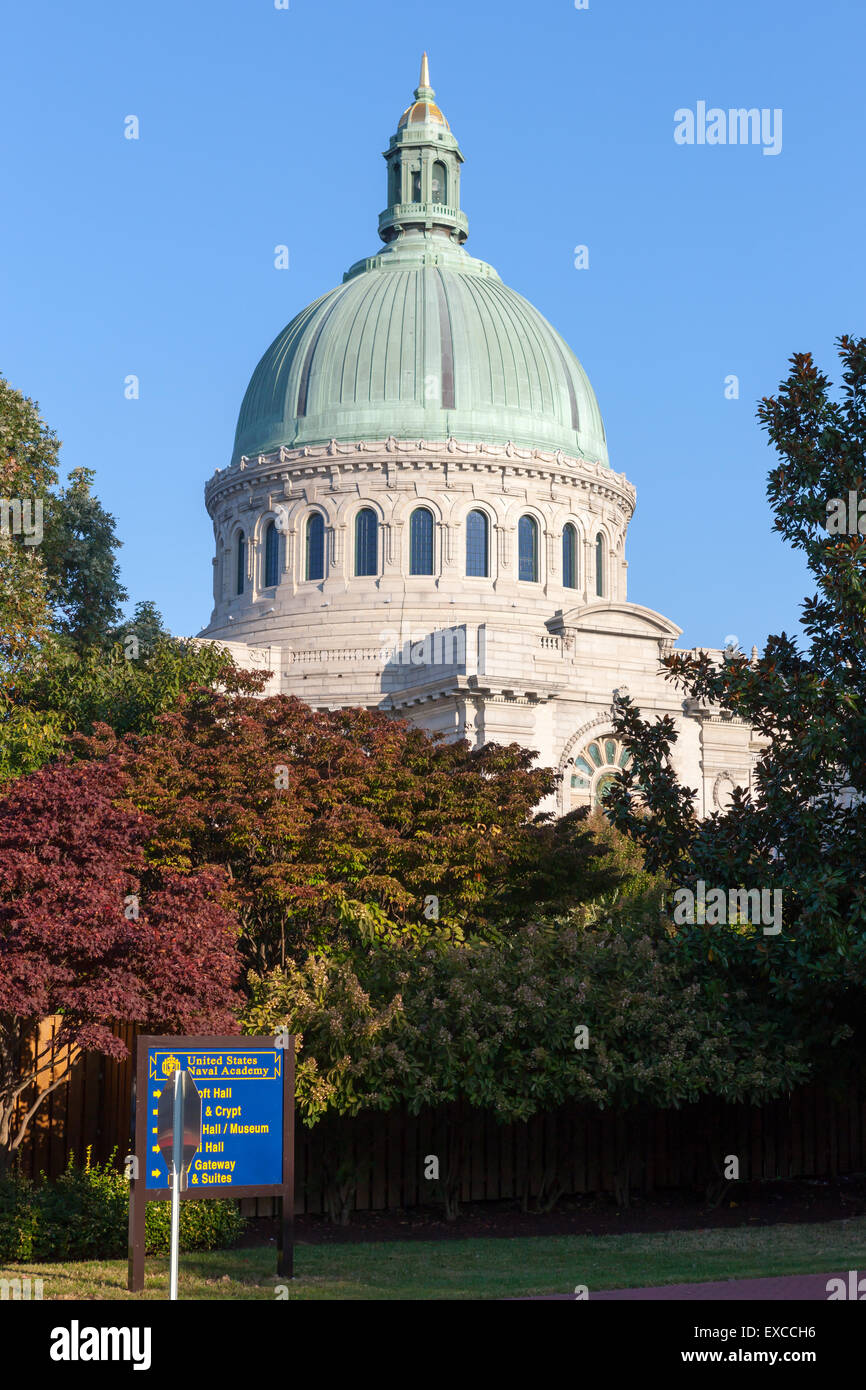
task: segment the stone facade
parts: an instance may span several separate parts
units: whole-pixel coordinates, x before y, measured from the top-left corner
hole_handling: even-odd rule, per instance
[[[205,494],[215,530],[214,612],[202,636],[228,641],[240,665],[273,672],[268,691],[294,694],[316,708],[362,705],[389,711],[432,731],[480,742],[519,742],[562,773],[556,808],[561,812],[597,798],[610,771],[610,707],[615,688],[626,690],[646,714],[672,714],[677,724],[676,767],[682,781],[697,791],[701,815],[724,805],[733,784],[748,786],[754,750],[748,726],[684,703],[660,672],[659,658],[673,648],[681,629],[661,614],[626,600],[625,539],[636,495],[624,476],[585,461],[510,446],[389,441],[285,449],[216,473]],[[434,516],[433,575],[411,575],[408,536],[411,513],[421,506]],[[378,531],[376,573],[358,578],[353,571],[354,522],[361,507],[374,508]],[[465,572],[467,513],[481,509],[489,520],[489,575],[469,578]],[[517,527],[524,515],[537,520],[540,543],[537,581],[518,578]],[[324,520],[324,573],[321,579],[305,580],[305,537],[308,518],[317,511]],[[563,585],[562,533],[569,522],[578,534],[575,588]],[[280,536],[277,584],[266,585],[263,536],[273,520]],[[238,534],[245,536],[243,593],[237,594]],[[603,537],[601,578],[597,575],[598,535]],[[616,749],[615,766],[628,750]]]
[[[677,723],[676,771],[696,791],[702,816],[724,805],[734,784],[749,785],[755,749],[748,727],[682,701],[658,665],[681,633],[671,619],[627,600],[626,533],[636,503],[634,486],[609,466],[601,414],[585,372],[566,343],[532,306],[502,283],[494,268],[465,254],[468,225],[459,207],[460,150],[433,98],[425,60],[418,89],[387,151],[389,206],[378,221],[386,249],[353,265],[339,286],[293,319],[260,361],[242,404],[231,465],[213,475],[204,494],[215,530],[214,609],[202,637],[228,643],[240,665],[270,670],[269,692],[292,693],[318,709],[359,705],[380,709],[450,737],[521,744],[561,773],[555,808],[560,812],[595,801],[630,754],[611,735],[610,710],[614,689],[626,689],[645,715],[670,714]]]

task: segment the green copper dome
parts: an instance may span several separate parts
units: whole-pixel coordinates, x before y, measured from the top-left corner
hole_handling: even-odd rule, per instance
[[[415,104],[407,110],[385,156],[389,171],[389,205],[378,222],[385,249],[350,268],[341,284],[298,314],[274,341],[257,366],[242,403],[232,461],[285,447],[395,438],[512,444],[608,462],[602,418],[586,373],[564,340],[529,302],[504,284],[492,266],[470,257],[461,245],[469,230],[459,203],[461,152],[432,98],[425,56]]]

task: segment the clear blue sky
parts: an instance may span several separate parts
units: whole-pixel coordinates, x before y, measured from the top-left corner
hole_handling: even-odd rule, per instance
[[[421,49],[429,50],[432,84],[466,155],[462,200],[470,221],[469,247],[540,308],[569,341],[590,375],[606,422],[612,463],[637,485],[639,506],[630,530],[630,597],[668,615],[684,629],[683,643],[717,646],[732,632],[747,646],[797,622],[800,599],[810,586],[802,565],[771,532],[764,490],[772,455],[754,419],[755,401],[776,389],[792,351],[809,350],[836,377],[835,336],[864,332],[864,201],[866,7],[856,0],[733,0],[712,7],[689,0],[593,0],[581,11],[569,0],[438,0],[364,5],[355,0],[294,0],[282,11],[270,0],[151,0],[141,5],[45,1],[6,9],[0,111],[4,195],[0,231],[0,372],[37,401],[63,441],[63,467],[93,466],[98,494],[118,519],[123,577],[132,601],[151,597],[176,633],[196,632],[210,617],[212,533],[201,495],[206,477],[229,460],[239,403],[255,363],[278,331],[299,309],[337,283],[351,262],[377,249],[376,220],[385,200],[383,150],[416,83]],[[673,112],[703,100],[710,106],[783,109],[783,151],[766,157],[757,146],[678,146]],[[290,246],[290,270],[275,270],[273,247]],[[140,141],[122,138],[129,113],[141,119]],[[140,377],[140,400],[124,400],[124,377]],[[589,270],[572,266],[576,244],[589,246]],[[739,376],[740,400],[725,400],[724,379]]]

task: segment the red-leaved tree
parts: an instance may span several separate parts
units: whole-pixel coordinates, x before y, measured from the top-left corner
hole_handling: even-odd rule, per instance
[[[0,1168],[6,1166],[22,1142],[32,1118],[48,1094],[66,1081],[79,1052],[94,1050],[116,1059],[127,1056],[127,1047],[111,1028],[114,1022],[135,1022],[151,1031],[236,1032],[237,924],[220,899],[223,884],[218,870],[183,873],[148,866],[144,855],[149,820],[142,813],[118,807],[124,775],[111,762],[63,764],[18,779],[0,799]],[[39,1024],[53,1014],[60,1021],[50,1040],[39,1042]]]
[[[242,925],[244,958],[259,971],[304,958],[309,950],[354,951],[364,943],[506,935],[538,910],[571,907],[615,886],[621,877],[604,845],[572,816],[558,821],[534,808],[556,788],[556,773],[534,766],[534,753],[514,745],[471,748],[467,741],[439,739],[383,712],[358,708],[318,712],[291,696],[256,697],[226,680],[223,691],[195,690],[157,719],[149,735],[118,738],[105,725],[76,743],[85,755],[121,767],[128,778],[129,801],[153,819],[147,850],[150,863],[178,870],[217,868],[228,874],[232,907]]]

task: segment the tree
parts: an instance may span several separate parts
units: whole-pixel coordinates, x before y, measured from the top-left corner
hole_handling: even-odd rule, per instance
[[[39,533],[44,527],[52,487],[56,484],[59,441],[41,418],[37,403],[21,395],[0,375],[0,682],[9,679],[30,657],[47,634],[50,619],[42,550]],[[25,522],[31,534],[25,535]],[[3,697],[0,693],[0,718]]]
[[[6,688],[4,705],[0,709],[0,784],[36,769],[71,749],[70,737],[76,733],[91,734],[97,723],[109,723],[117,734],[148,732],[159,715],[175,705],[184,691],[196,686],[212,686],[222,681],[235,667],[229,652],[212,644],[150,635],[157,631],[146,612],[150,605],[138,605],[145,615],[141,628],[130,627],[122,644],[118,643],[107,649],[95,645],[79,655],[62,641],[46,639],[37,655]],[[144,636],[134,644],[125,640],[139,632]]]
[[[114,519],[91,492],[94,470],[79,468],[71,471],[67,486],[60,494],[51,510],[45,538],[44,551],[50,599],[55,607],[55,629],[65,636],[79,653],[92,645],[106,644],[121,615],[120,606],[128,596],[120,581],[116,552],[120,544],[116,536]]]
[[[502,935],[542,901],[555,903],[591,897],[621,877],[605,868],[607,853],[573,818],[557,823],[533,810],[555,785],[555,773],[532,767],[532,754],[515,746],[471,749],[465,741],[447,743],[385,714],[358,708],[316,713],[294,697],[257,698],[249,693],[251,678],[235,672],[220,691],[191,691],[175,709],[158,718],[150,735],[117,741],[109,729],[80,744],[87,756],[116,756],[129,776],[133,802],[153,819],[150,859],[171,869],[218,866],[230,873],[233,901],[244,925],[244,945],[249,959],[262,969],[312,948],[346,952],[366,941]]]
[[[117,1059],[127,1055],[126,1047],[112,1029],[112,1023],[131,1020],[153,1031],[218,1033],[236,1031],[236,924],[220,901],[222,885],[218,872],[181,873],[149,867],[145,853],[148,821],[139,813],[118,805],[123,779],[118,767],[102,763],[58,766],[16,780],[0,799],[0,1165],[7,1163],[20,1145],[34,1115],[48,1094],[65,1081],[78,1051],[94,1050]],[[36,1046],[40,1021],[58,1015],[56,1036]]]
[[[297,1083],[299,1113],[308,1126],[327,1116],[404,1105],[412,1112],[461,1101],[510,1123],[576,1099],[600,1108],[675,1107],[709,1095],[761,1104],[806,1077],[809,1063],[802,1044],[791,1036],[791,1017],[742,988],[732,989],[720,962],[696,969],[660,924],[655,900],[645,899],[588,928],[569,918],[534,922],[500,944],[372,946],[349,960],[312,953],[305,959],[251,978],[251,999],[243,1017],[245,1031],[267,1033],[285,1026],[300,1037]]]
[[[642,845],[649,868],[665,870],[676,883],[780,890],[783,904],[783,929],[777,936],[738,927],[682,928],[682,943],[701,957],[721,956],[753,991],[765,985],[779,1001],[796,1004],[800,1030],[809,1035],[816,1066],[841,1068],[843,1039],[851,1039],[849,1056],[861,1065],[864,1054],[863,991],[866,986],[866,873],[862,860],[866,818],[866,542],[857,529],[839,535],[828,528],[828,517],[863,495],[866,472],[866,339],[839,339],[843,383],[837,400],[809,354],[796,354],[777,396],[762,400],[757,414],[779,456],[767,482],[775,529],[805,555],[817,592],[803,603],[804,648],[785,633],[770,638],[757,661],[736,653],[718,666],[705,655],[674,654],[665,661],[671,679],[686,693],[750,724],[764,743],[755,772],[755,796],[737,792],[729,809],[698,821],[691,791],[678,786],[669,763],[675,732],[672,719],[646,723],[628,699],[619,701],[615,730],[632,748],[633,764],[605,802],[613,821]],[[643,810],[636,806],[638,783]]]
[[[136,604],[132,618],[120,624],[113,634],[113,641],[124,648],[124,655],[129,659],[136,659],[142,655],[146,656],[154,650],[158,643],[163,642],[170,638],[170,634],[164,626],[162,616],[151,601],[141,601]]]

